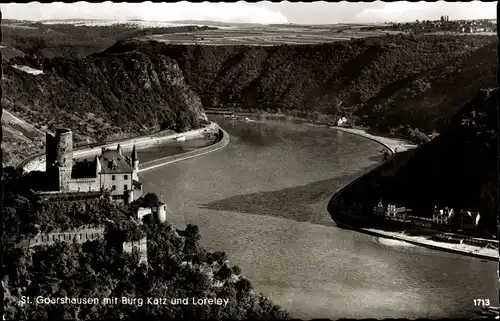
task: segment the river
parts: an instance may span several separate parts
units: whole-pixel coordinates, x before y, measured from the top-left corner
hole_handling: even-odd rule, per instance
[[[335,192],[355,178],[381,162],[381,146],[374,142],[351,134],[330,129],[276,121],[254,122],[231,121],[220,117],[210,117],[221,125],[231,136],[231,143],[221,151],[144,172],[140,174],[146,192],[160,193],[169,206],[168,219],[179,229],[190,223],[198,225],[202,236],[201,242],[210,251],[226,251],[231,263],[241,267],[243,275],[251,281],[255,289],[264,294],[298,318],[369,318],[466,317],[472,315],[474,298],[489,298],[493,305],[498,305],[498,286],[495,280],[497,264],[490,261],[427,249],[339,228],[333,222],[326,209],[328,200]]]

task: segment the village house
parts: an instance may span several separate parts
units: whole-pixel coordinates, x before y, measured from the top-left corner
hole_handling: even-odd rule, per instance
[[[394,203],[389,203],[386,208],[383,204],[382,200],[381,199],[377,205],[373,207],[373,214],[377,215],[378,216],[383,216],[389,219],[405,220],[407,217],[408,213],[410,213],[413,211],[411,209],[407,208],[403,205],[396,204]]]
[[[449,225],[451,221],[451,220],[454,216],[454,210],[447,207],[443,209],[439,209],[435,206],[433,214],[432,221],[434,224],[443,225]]]
[[[403,205],[393,203],[389,203],[387,207],[386,217],[390,218],[405,219],[406,219],[407,214],[413,210],[407,208]]]

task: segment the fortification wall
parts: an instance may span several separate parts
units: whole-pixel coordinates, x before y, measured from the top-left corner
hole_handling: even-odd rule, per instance
[[[123,245],[123,251],[127,253],[133,253],[133,251],[137,251],[139,255],[139,262],[142,263],[142,262],[147,263],[147,239],[146,237],[137,241],[132,241],[124,242]]]
[[[96,191],[100,191],[100,180],[97,176],[96,178],[79,178],[77,179],[73,178],[67,181],[66,184],[68,188],[69,191],[76,192]]]
[[[102,226],[98,227],[84,227],[72,230],[64,231],[60,232],[44,233],[40,233],[28,241],[27,247],[31,247],[43,245],[53,245],[56,241],[67,242],[73,242],[74,240],[79,243],[82,243],[93,240],[102,239],[104,238],[105,230],[106,229]]]
[[[142,207],[138,209],[137,213],[137,217],[139,220],[143,219],[144,216],[152,214],[152,209],[150,208],[142,208]]]

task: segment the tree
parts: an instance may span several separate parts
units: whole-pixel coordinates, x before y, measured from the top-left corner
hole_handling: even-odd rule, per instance
[[[235,275],[240,275],[241,271],[240,267],[235,265],[235,266],[232,267],[232,273]]]
[[[236,284],[236,289],[240,291],[240,292],[244,292],[244,293],[248,292],[252,289],[252,285],[251,285],[250,281],[244,278],[241,278]]]
[[[224,264],[215,275],[216,278],[223,281],[227,280],[232,274],[232,269],[231,269],[226,265],[228,264]]]
[[[146,207],[150,207],[155,206],[160,202],[159,198],[156,194],[152,193],[147,193],[147,194],[143,196],[142,201],[143,199],[143,205]]]
[[[221,265],[227,260],[227,256],[225,252],[216,251],[218,252],[211,253],[210,257],[211,259],[212,260],[218,262],[220,266]],[[209,263],[211,263],[210,261]]]
[[[197,242],[201,237],[199,233],[199,228],[197,225],[189,224],[188,224],[185,230],[185,233],[186,241],[195,242]]]

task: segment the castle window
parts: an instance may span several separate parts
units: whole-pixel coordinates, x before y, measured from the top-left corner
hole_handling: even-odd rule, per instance
[[[112,175],[112,180],[115,180],[115,175]]]
[[[124,186],[124,190],[128,190],[128,186],[126,183]]]
[[[128,179],[128,175],[124,175],[124,179],[127,180]]]
[[[116,190],[116,185],[112,185],[112,189],[113,191]]]

